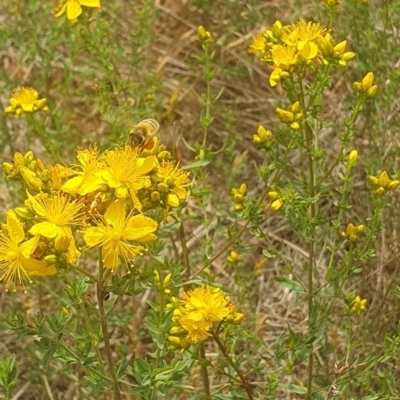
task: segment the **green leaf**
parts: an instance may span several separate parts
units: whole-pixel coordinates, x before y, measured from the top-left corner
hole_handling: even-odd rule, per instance
[[[189,170],[202,167],[208,165],[212,160],[213,159],[209,159],[203,158],[205,159],[198,160],[191,164],[186,166],[182,166],[181,169],[184,170]]]
[[[288,387],[289,391],[293,393],[300,394],[306,394],[307,392],[307,388],[303,386],[293,384],[289,384]]]
[[[296,292],[302,293],[306,293],[302,286],[297,282],[283,277],[275,277],[276,281],[282,286],[286,288],[288,288]]]

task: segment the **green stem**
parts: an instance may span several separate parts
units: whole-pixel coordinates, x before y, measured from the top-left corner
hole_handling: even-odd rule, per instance
[[[315,239],[316,235],[315,228],[315,223],[316,213],[317,213],[315,200],[313,200],[309,208],[310,224],[310,235],[308,267],[308,309],[309,333],[311,333],[312,327],[313,302],[314,297],[313,288],[314,271],[315,257],[314,253],[315,249]],[[315,145],[316,145],[312,130],[307,123],[305,126],[305,132],[308,154],[309,180],[309,196],[311,199],[315,199],[316,193],[316,179],[315,162],[313,158],[313,153]],[[307,399],[311,400],[312,396],[313,370],[313,363],[314,359],[313,352],[313,344],[311,344],[311,351],[308,359],[307,376]]]
[[[88,277],[92,280],[97,283],[99,279],[90,273],[86,271],[82,268],[74,264],[69,264],[69,266],[70,266],[78,271],[82,274]]]
[[[97,297],[98,301],[100,322],[102,331],[105,348],[108,362],[108,366],[112,381],[113,385],[113,389],[114,395],[115,400],[122,400],[114,365],[113,361],[108,330],[104,305],[104,296],[106,292],[103,285],[107,277],[103,275],[103,270],[104,268],[102,258],[102,250],[103,249],[99,248],[99,273],[97,285]]]
[[[244,388],[245,389],[249,400],[253,400],[254,398],[252,392],[252,390],[249,383],[242,373],[238,367],[234,362],[230,356],[224,344],[219,337],[216,332],[212,332],[212,335],[218,346],[222,352],[225,358],[235,371],[239,377],[242,384]]]
[[[212,102],[211,95],[211,90],[210,67],[210,58],[208,50],[208,46],[206,43],[203,47],[204,51],[204,65],[203,70],[206,83],[205,107],[205,117],[208,124],[210,117],[210,107]],[[204,149],[206,145],[207,141],[208,131],[209,126],[203,126],[203,136],[202,149]]]
[[[199,356],[201,360],[201,373],[203,382],[204,394],[204,399],[206,400],[210,400],[212,399],[211,395],[209,378],[208,374],[207,365],[207,360],[205,356],[205,352],[204,343],[201,343],[199,347]]]
[[[90,333],[91,341],[96,353],[97,358],[99,365],[100,370],[103,375],[105,375],[105,372],[103,363],[103,359],[100,352],[98,344],[98,338],[94,331],[88,314],[83,301],[82,300],[79,304],[80,309],[84,317],[87,328]],[[69,285],[73,284],[72,283],[68,276],[64,273],[64,277]]]

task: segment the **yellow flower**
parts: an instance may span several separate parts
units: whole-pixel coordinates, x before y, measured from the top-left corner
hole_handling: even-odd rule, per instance
[[[258,34],[253,41],[249,47],[248,52],[251,53],[263,55],[265,52],[266,40],[263,34]]]
[[[341,237],[350,241],[353,242],[357,240],[358,236],[359,233],[363,232],[364,228],[364,225],[354,225],[351,223],[349,223],[346,229],[346,231],[341,232]]]
[[[257,130],[257,134],[253,135],[253,143],[257,145],[268,145],[271,141],[273,136],[271,131],[270,130],[266,130],[263,126],[260,125]]]
[[[368,72],[362,80],[361,82],[354,82],[353,84],[353,88],[355,91],[365,95],[367,97],[372,97],[376,94],[378,87],[377,85],[373,85],[374,79],[374,75],[372,72]]]
[[[269,208],[273,211],[275,212],[280,210],[282,207],[284,203],[284,199],[279,193],[275,191],[272,191],[268,193],[268,196],[271,201],[270,205],[269,203]]]
[[[352,303],[352,308],[351,306],[350,312],[353,313],[364,311],[366,308],[367,300],[365,299],[361,299],[360,296],[356,296]]]
[[[173,208],[178,207],[181,202],[186,200],[188,194],[187,190],[191,186],[192,182],[189,177],[190,173],[181,169],[178,163],[170,161],[163,161],[157,168],[155,173],[150,177],[153,182],[153,186],[158,193],[160,198],[167,207],[171,207]]]
[[[32,226],[29,232],[33,235],[39,235],[54,240],[55,250],[66,253],[67,258],[70,263],[75,263],[81,254],[77,249],[70,225],[83,225],[85,219],[85,215],[82,211],[82,204],[78,204],[75,200],[73,201],[67,197],[56,193],[50,197],[42,193],[34,197],[28,193],[28,200],[25,202],[29,210],[36,215],[37,220],[41,221]]]
[[[53,275],[57,272],[54,266],[47,266],[46,263],[35,258],[35,252],[41,236],[37,235],[26,241],[25,233],[22,224],[12,210],[7,213],[7,220],[0,232],[0,269],[3,273],[0,278],[0,280],[6,282],[5,287],[7,292],[11,282],[15,290],[15,286],[19,284],[24,286],[23,279],[27,279],[30,284],[32,282],[29,276],[42,276]]]
[[[231,198],[234,204],[234,210],[237,211],[241,211],[243,208],[245,200],[246,194],[247,196],[248,190],[247,186],[244,182],[239,188],[232,188],[231,193]]]
[[[197,32],[198,34],[198,40],[202,42],[203,43],[207,43],[211,42],[211,33],[204,28],[204,27],[200,25],[198,28]]]
[[[211,334],[211,330],[214,323],[224,321],[234,323],[240,323],[243,319],[243,314],[237,312],[236,306],[231,304],[229,296],[226,296],[222,290],[211,286],[205,285],[189,291],[183,294],[183,298],[179,300],[172,298],[168,308],[174,308],[173,316],[172,320],[174,325],[170,332],[173,337],[186,335],[184,341],[171,338],[170,342],[183,348],[183,344],[197,343],[206,340]]]
[[[58,6],[58,11],[56,12],[55,17],[59,17],[66,12],[67,19],[71,21],[76,20],[80,16],[83,11],[81,6],[100,8],[100,0],[63,0],[65,1]]]
[[[288,47],[280,45],[274,45],[271,50],[271,56],[275,66],[285,71],[289,70],[297,64],[297,53],[295,47]]]
[[[369,180],[373,187],[374,187],[376,195],[384,195],[389,191],[394,190],[398,186],[400,185],[400,181],[398,180],[390,180],[390,179],[386,171],[384,171],[377,177],[373,176],[369,176]]]
[[[99,149],[95,146],[82,150],[78,150],[77,153],[78,165],[76,165],[77,170],[69,170],[70,174],[75,176],[71,178],[66,182],[62,186],[62,190],[67,193],[74,194],[79,193],[81,187],[94,171],[101,168],[103,164],[99,162]]]
[[[326,28],[319,23],[307,22],[301,20],[294,24],[285,27],[285,33],[283,37],[283,41],[286,45],[291,46],[295,46],[299,49],[303,48],[306,43],[316,41],[326,33]]]
[[[39,96],[37,91],[30,87],[22,87],[13,91],[12,96],[9,101],[10,105],[5,110],[6,113],[13,113],[17,115],[21,115],[23,113],[31,113],[41,111],[48,111],[47,99],[43,98],[42,99],[38,99]]]
[[[239,254],[234,251],[231,251],[229,256],[227,257],[227,261],[231,263],[236,263],[241,260],[241,258]]]
[[[130,214],[126,215],[124,201],[120,199],[110,205],[107,210],[103,218],[96,227],[92,227],[86,228],[83,232],[83,236],[87,246],[92,247],[97,246],[102,247],[102,255],[103,263],[106,268],[110,268],[112,272],[123,262],[128,263],[135,257],[143,253],[145,249],[139,244],[133,244],[129,242],[144,243],[156,240],[155,232],[158,226],[157,222],[143,215],[137,215],[133,216]]]
[[[280,108],[278,108],[275,110],[278,118],[283,122],[289,125],[291,129],[296,131],[300,129],[300,123],[302,120],[304,116],[303,111],[302,113],[300,103],[301,102],[297,101],[293,104],[289,105],[287,110],[284,110]]]
[[[346,166],[349,168],[351,168],[355,166],[358,156],[358,151],[356,150],[352,150],[348,155],[346,159]]]
[[[51,196],[40,194],[34,197],[28,193],[28,197],[27,204],[31,211],[36,215],[39,222],[32,226],[29,232],[33,235],[37,235],[38,234],[47,238],[66,237],[72,238],[71,225],[82,225],[84,222],[85,216],[82,212],[82,205],[77,203],[76,200],[72,200],[66,196],[63,196],[57,193]]]

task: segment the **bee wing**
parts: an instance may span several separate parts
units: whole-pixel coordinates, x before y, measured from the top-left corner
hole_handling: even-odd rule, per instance
[[[182,137],[183,130],[182,125],[177,121],[173,121],[175,123],[163,126],[162,131],[161,140],[168,150],[171,151],[175,159],[180,160],[179,152],[179,148]]]

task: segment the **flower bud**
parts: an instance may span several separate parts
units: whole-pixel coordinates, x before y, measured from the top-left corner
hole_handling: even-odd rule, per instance
[[[160,193],[156,191],[152,191],[150,197],[152,202],[159,202],[161,198]]]
[[[178,196],[174,193],[168,193],[165,198],[165,201],[168,206],[174,208],[179,206],[179,200]]]
[[[54,255],[49,255],[45,256],[43,260],[47,265],[48,266],[52,266],[56,264],[57,264],[58,260],[57,256],[53,254]]]
[[[26,167],[21,167],[20,169],[20,173],[27,187],[36,191],[41,191],[44,185],[42,181],[37,177],[36,173],[32,171]]]
[[[40,176],[41,180],[46,183],[51,179],[51,173],[48,169],[44,169],[41,173]]]
[[[4,162],[3,165],[3,170],[6,175],[6,176],[13,175],[15,173],[15,169],[13,164],[6,162]]]
[[[55,249],[60,252],[66,252],[68,249],[70,245],[71,241],[71,237],[58,235],[55,239],[54,244]]]
[[[27,165],[28,165],[35,159],[34,155],[32,151],[28,151],[24,156],[24,159]]]
[[[114,194],[117,199],[123,199],[127,198],[129,193],[127,188],[122,186],[120,186],[114,190]]]
[[[349,154],[347,158],[347,166],[350,168],[355,166],[358,156],[358,151],[356,150],[352,150]]]
[[[24,157],[21,153],[17,152],[14,155],[14,164],[17,169],[19,169],[17,168],[25,165],[25,163]]]
[[[29,211],[27,207],[21,207],[23,206],[14,208],[14,210],[18,217],[24,220],[30,220],[34,218],[35,216],[34,214]]]

